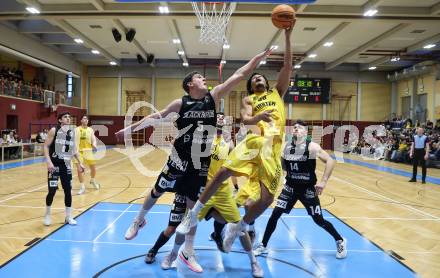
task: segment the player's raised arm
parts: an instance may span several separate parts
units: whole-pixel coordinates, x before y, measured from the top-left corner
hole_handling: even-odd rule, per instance
[[[123,136],[124,132],[129,131],[136,131],[149,126],[156,120],[164,118],[166,118],[172,113],[178,113],[180,110],[182,104],[182,100],[181,99],[177,99],[173,101],[167,106],[167,107],[160,111],[149,115],[145,117],[141,120],[133,124],[122,129],[115,133],[116,137],[119,138]]]
[[[275,87],[278,91],[281,96],[284,96],[288,88],[290,80],[292,69],[292,59],[291,46],[290,39],[291,33],[293,29],[293,24],[291,28],[285,29],[285,45],[284,62],[283,66],[278,75],[277,83],[276,83]]]
[[[253,57],[247,64],[240,68],[231,76],[224,82],[220,84],[213,88],[211,94],[215,101],[217,102],[223,97],[227,94],[231,92],[235,86],[254,70],[260,62],[266,58],[272,52],[272,47],[259,54]]]

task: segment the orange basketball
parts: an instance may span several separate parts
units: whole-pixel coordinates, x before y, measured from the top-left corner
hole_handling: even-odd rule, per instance
[[[296,20],[295,14],[295,10],[290,6],[288,5],[283,4],[276,6],[272,11],[272,23],[278,28],[282,29],[286,29],[290,27]]]

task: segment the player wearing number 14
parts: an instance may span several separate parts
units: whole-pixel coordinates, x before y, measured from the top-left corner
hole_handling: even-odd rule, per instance
[[[298,120],[293,127],[293,139],[291,144],[287,144],[283,152],[283,169],[287,172],[285,185],[277,200],[276,205],[268,222],[264,233],[263,240],[254,251],[256,256],[267,252],[266,246],[272,234],[275,230],[278,220],[283,213],[289,213],[298,200],[302,203],[315,223],[325,230],[335,239],[337,248],[336,257],[340,259],[345,258],[347,253],[346,242],[336,230],[332,224],[324,219],[322,213],[318,196],[324,189],[334,167],[334,160],[317,144],[307,139],[307,128],[303,122]],[[317,183],[317,178],[315,173],[316,165],[316,157],[326,164],[323,176],[321,182]]]

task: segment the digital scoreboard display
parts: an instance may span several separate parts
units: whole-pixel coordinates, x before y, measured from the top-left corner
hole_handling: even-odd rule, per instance
[[[330,85],[331,81],[330,79],[316,78],[298,78],[296,79],[291,79],[287,93],[285,94],[284,101],[287,103],[330,103]]]

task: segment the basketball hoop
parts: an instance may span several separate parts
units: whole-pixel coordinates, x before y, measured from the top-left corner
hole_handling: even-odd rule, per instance
[[[226,36],[225,36],[228,23],[232,13],[235,9],[237,3],[229,2],[192,2],[192,6],[195,13],[199,21],[200,27],[200,37],[199,41],[204,44],[222,44],[227,42]]]

